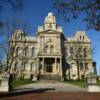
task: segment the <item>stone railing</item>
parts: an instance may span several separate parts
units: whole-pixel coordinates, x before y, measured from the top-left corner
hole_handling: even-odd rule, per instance
[[[90,92],[100,92],[100,86],[97,85],[97,76],[91,76],[87,78],[87,91]]]
[[[7,76],[3,76],[0,80],[0,92],[8,92],[9,90],[9,77]]]

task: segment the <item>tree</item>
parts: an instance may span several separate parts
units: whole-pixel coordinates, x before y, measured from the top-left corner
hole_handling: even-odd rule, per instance
[[[56,12],[58,15],[59,16],[61,16],[65,21],[70,22],[71,18],[76,19],[81,16],[82,16],[82,19],[83,21],[86,25],[88,29],[95,29],[96,31],[100,31],[100,0],[55,0],[53,4],[54,8],[55,8]]]
[[[9,9],[10,13],[12,10],[13,12],[20,11],[23,9],[25,4],[24,5],[25,0],[0,0],[0,14],[8,9]],[[4,26],[6,22],[1,19],[0,20],[0,27],[3,27]]]
[[[23,21],[19,21],[15,15],[16,12],[18,11],[22,11],[24,7],[25,3],[24,5],[25,0],[0,0],[0,13],[3,17],[5,15],[5,12],[3,16],[3,14],[1,14],[7,10],[10,10],[8,11],[13,13],[12,16],[9,17],[13,19],[11,19],[7,18],[7,20],[0,18],[0,38],[4,39],[1,41],[0,42],[0,51],[2,51],[6,52],[4,53],[6,54],[2,54],[2,52],[1,53],[1,55],[0,56],[5,55],[7,59],[7,67],[8,65],[8,57],[10,48],[9,43],[9,41],[12,35],[17,28],[22,28],[20,29],[25,28],[25,23]]]
[[[88,60],[91,60],[91,64],[92,63],[91,54],[92,50],[89,45],[88,45],[81,41],[78,41],[74,43],[68,42],[66,44],[66,52],[65,50],[66,54],[67,63],[69,63],[72,61],[73,63],[74,61],[74,63],[77,68],[77,72],[78,80],[80,80],[80,71],[82,70],[84,72],[84,76],[86,72],[88,68],[89,67],[85,64],[87,64]],[[70,65],[69,72],[70,74],[70,68],[72,67],[71,63]],[[69,79],[70,79],[70,75],[69,74]]]

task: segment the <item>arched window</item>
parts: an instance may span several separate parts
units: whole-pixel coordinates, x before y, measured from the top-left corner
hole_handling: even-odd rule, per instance
[[[50,47],[50,53],[53,53],[54,51],[54,46],[52,44]]]
[[[45,53],[48,53],[48,45],[46,45],[45,48]]]
[[[79,47],[77,52],[80,54],[82,49],[83,48]]]
[[[35,70],[35,63],[33,61],[31,64],[31,70]]]
[[[83,41],[85,38],[85,36],[83,36]]]
[[[87,57],[87,49],[85,48],[83,49],[84,57]]]
[[[31,54],[33,58],[35,55],[35,47],[32,47],[32,53]]]
[[[28,56],[28,47],[26,47],[24,51],[24,55],[27,56]]]
[[[70,53],[73,53],[73,47],[70,47]]]
[[[82,39],[80,35],[80,41]]]
[[[27,64],[27,62],[25,62],[24,65],[24,69],[22,70],[26,70]]]
[[[19,56],[19,53],[20,47],[17,47],[16,50],[16,56]]]
[[[15,72],[18,68],[18,62],[15,62],[14,70]]]
[[[24,70],[26,71],[30,71],[31,70],[29,65],[26,61],[24,64]]]
[[[83,70],[83,63],[80,63],[80,70]]]
[[[85,70],[88,70],[88,63],[85,63]]]
[[[71,65],[72,68],[76,65],[72,62]]]

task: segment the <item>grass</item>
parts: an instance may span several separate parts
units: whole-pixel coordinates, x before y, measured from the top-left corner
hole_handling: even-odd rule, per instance
[[[86,86],[86,81],[84,80],[71,80],[67,81],[64,82],[71,84],[85,88]]]
[[[64,81],[67,83],[79,86],[85,88],[87,85],[85,80],[67,80],[69,81]],[[97,86],[98,84],[100,87],[100,80],[98,80],[97,82]]]
[[[38,81],[26,80],[14,80],[12,83],[12,85],[13,89],[17,87],[31,83],[36,83]]]
[[[97,86],[98,84],[100,87],[100,80],[98,80],[97,82]]]

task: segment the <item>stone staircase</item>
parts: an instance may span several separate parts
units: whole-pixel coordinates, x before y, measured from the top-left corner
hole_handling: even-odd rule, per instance
[[[61,81],[61,76],[60,75],[56,75],[46,74],[42,74],[44,75],[39,75],[38,78],[40,80],[44,80],[51,81],[49,80],[54,81]]]

